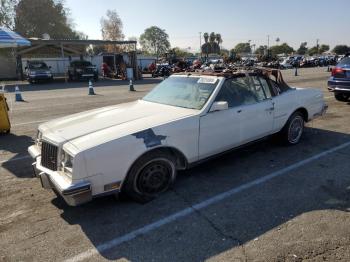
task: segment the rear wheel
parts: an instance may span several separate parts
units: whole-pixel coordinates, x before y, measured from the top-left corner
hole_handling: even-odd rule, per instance
[[[130,170],[122,190],[129,196],[136,201],[144,203],[149,201],[155,198],[162,193],[168,190],[170,186],[174,183],[176,176],[176,172],[175,159],[171,156],[160,151],[156,150],[147,154],[136,161]]]
[[[350,94],[339,93],[335,92],[337,93],[334,93],[335,99],[342,102],[347,102],[350,96]]]
[[[300,140],[304,130],[304,123],[305,123],[303,115],[301,112],[297,111],[297,112],[293,113],[280,133],[280,139],[281,137],[283,143],[289,145],[293,145],[298,144]]]

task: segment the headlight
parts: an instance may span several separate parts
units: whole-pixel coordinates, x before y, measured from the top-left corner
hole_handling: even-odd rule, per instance
[[[51,75],[51,72],[49,71],[44,72],[49,75]]]
[[[74,158],[70,155],[69,154],[62,150],[61,157],[61,170],[65,172],[65,173],[72,174],[73,170],[73,166]]]
[[[78,73],[82,73],[84,71],[81,69],[76,69],[77,74]]]

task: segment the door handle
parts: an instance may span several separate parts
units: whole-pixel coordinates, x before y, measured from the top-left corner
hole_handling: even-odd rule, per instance
[[[236,111],[238,112],[236,113],[241,113],[242,111],[242,109],[240,109]]]
[[[273,111],[274,109],[274,107],[270,107],[270,108],[265,109],[265,111]]]

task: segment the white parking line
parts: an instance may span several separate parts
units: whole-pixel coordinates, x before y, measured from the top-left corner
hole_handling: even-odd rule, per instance
[[[272,179],[284,175],[293,170],[336,151],[344,148],[350,146],[350,141],[348,142],[337,146],[294,164],[265,176],[252,181],[210,198],[202,202],[198,203],[191,207],[186,208],[178,212],[172,214],[153,223],[147,225],[122,236],[113,239],[81,253],[71,258],[66,260],[66,262],[72,262],[79,261],[90,258],[92,256],[118,246],[124,243],[134,239],[141,235],[146,234],[163,226],[179,219],[194,213],[198,210],[205,208],[209,206],[241,192],[248,189],[271,180]]]
[[[4,160],[0,161],[0,166],[5,163],[7,163],[17,161],[27,159],[31,157],[28,155],[27,156],[17,157],[16,157],[12,159]]]

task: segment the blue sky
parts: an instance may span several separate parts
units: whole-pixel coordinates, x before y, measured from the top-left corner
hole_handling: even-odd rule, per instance
[[[123,31],[127,38],[133,36],[139,37],[147,27],[154,25],[161,27],[169,34],[171,45],[183,48],[191,47],[193,51],[199,48],[199,32],[212,32],[221,33],[224,47],[229,49],[239,42],[251,40],[258,46],[267,44],[267,35],[270,35],[270,44],[274,44],[275,39],[279,37],[282,42],[287,42],[296,49],[303,41],[308,42],[308,46],[314,46],[317,38],[321,44],[328,44],[332,47],[337,44],[345,44],[350,45],[349,22],[350,0],[290,0],[286,1],[278,0],[223,0],[219,1],[211,0],[178,0],[174,1],[156,0],[139,1],[135,0],[122,1],[116,0],[65,0],[66,5],[71,11],[71,17],[74,21],[76,29],[88,35],[90,39],[101,39],[100,24],[100,18],[105,15],[107,9],[116,9],[124,24]]]

